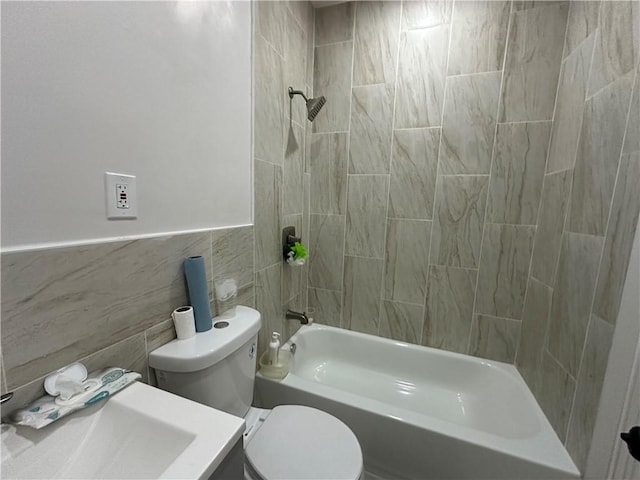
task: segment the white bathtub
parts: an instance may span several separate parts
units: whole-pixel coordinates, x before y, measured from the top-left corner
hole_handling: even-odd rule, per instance
[[[269,409],[278,404],[303,404],[324,410],[339,418],[352,428],[362,446],[367,470],[383,477],[421,479],[520,479],[579,478],[579,473],[516,369],[510,365],[390,340],[322,325],[303,326],[285,346],[295,343],[297,347],[289,375],[280,382],[269,380],[258,374],[256,381],[256,403]]]

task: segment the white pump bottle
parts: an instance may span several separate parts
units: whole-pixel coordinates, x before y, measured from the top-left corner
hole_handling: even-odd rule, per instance
[[[278,365],[278,359],[280,344],[280,334],[277,332],[273,332],[272,335],[271,340],[269,344],[268,351],[268,365]]]

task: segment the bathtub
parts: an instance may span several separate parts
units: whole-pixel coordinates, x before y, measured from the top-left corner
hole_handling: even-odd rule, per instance
[[[301,328],[284,347],[297,344],[289,374],[281,381],[270,380],[257,373],[255,399],[258,406],[270,408],[280,404],[302,404],[322,409],[341,419],[354,431],[362,446],[367,471],[383,478],[430,479],[521,479],[580,478],[578,471],[516,369],[511,365],[399,342],[323,325],[309,325]]]

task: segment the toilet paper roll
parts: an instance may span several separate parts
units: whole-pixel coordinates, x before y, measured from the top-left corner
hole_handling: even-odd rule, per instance
[[[192,337],[196,334],[195,325],[194,312],[192,306],[184,306],[176,309],[172,312],[172,316],[178,340],[188,339]]]
[[[185,259],[184,264],[184,269],[188,287],[190,302],[193,307],[196,327],[197,332],[209,331],[212,327],[212,318],[210,306],[210,301],[208,293],[208,283],[207,279],[205,261],[202,256],[193,256]]]

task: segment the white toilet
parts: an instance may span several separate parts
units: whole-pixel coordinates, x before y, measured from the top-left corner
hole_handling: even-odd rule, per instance
[[[362,452],[356,437],[344,423],[323,411],[303,406],[285,405],[268,410],[251,407],[253,395],[257,352],[257,337],[261,323],[260,313],[248,307],[238,306],[234,318],[214,323],[214,328],[186,340],[175,340],[149,353],[149,365],[155,369],[159,388],[246,419],[246,428],[244,437],[245,459],[245,476],[252,479],[273,480],[333,479],[352,480],[364,478]]]

